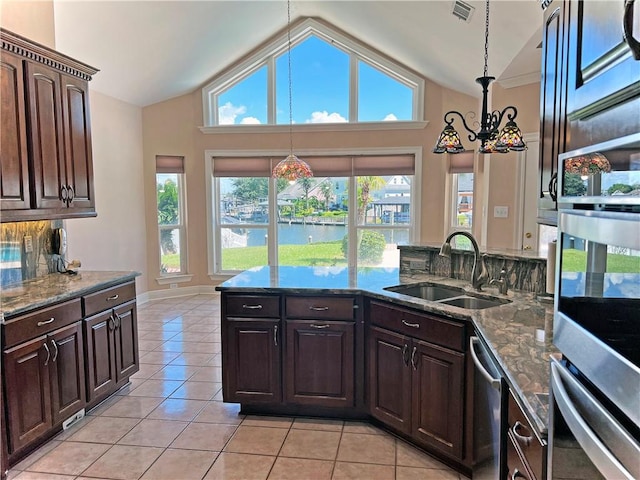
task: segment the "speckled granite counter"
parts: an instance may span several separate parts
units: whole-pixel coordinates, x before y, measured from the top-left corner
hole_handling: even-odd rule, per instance
[[[548,410],[549,356],[559,354],[552,344],[553,305],[540,303],[534,294],[510,292],[506,296],[498,294],[495,288],[485,287],[486,294],[509,299],[511,303],[483,310],[469,310],[399,294],[384,289],[391,286],[422,282],[430,282],[464,288],[471,292],[470,282],[423,274],[400,274],[399,269],[375,268],[364,268],[352,269],[337,267],[259,267],[244,272],[222,283],[215,289],[223,291],[238,291],[254,293],[284,292],[310,294],[331,294],[362,293],[409,307],[472,323],[495,356],[504,371],[507,381],[542,438],[546,438]]]
[[[93,291],[109,287],[128,280],[133,280],[140,273],[129,271],[82,271],[75,275],[71,275],[56,273],[43,276],[4,288],[0,292],[0,321],[18,315],[34,309],[47,306],[80,296]]]

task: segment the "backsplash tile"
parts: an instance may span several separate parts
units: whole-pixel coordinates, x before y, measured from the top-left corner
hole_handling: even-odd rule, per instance
[[[51,249],[51,240],[53,229],[62,227],[62,220],[53,221],[39,221],[4,223],[0,225],[0,285],[4,286],[45,275],[56,271],[60,256],[49,253]],[[33,252],[25,253],[24,240],[28,236],[32,236]]]

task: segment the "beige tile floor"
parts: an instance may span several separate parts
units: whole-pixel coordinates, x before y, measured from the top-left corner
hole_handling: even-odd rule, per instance
[[[367,423],[306,418],[280,418],[239,415],[239,405],[222,403],[221,380],[220,309],[218,295],[199,295],[149,302],[138,307],[140,359],[141,369],[132,377],[130,385],[90,412],[81,422],[60,434],[14,467],[9,474],[9,480],[85,480],[89,479],[130,480],[200,480],[204,479],[247,480],[361,479],[365,480],[466,479],[438,461],[404,442]]]

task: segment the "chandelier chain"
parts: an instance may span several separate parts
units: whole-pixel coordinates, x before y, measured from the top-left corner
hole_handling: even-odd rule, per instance
[[[289,130],[290,150],[290,154],[293,154],[293,139],[292,126],[293,122],[292,105],[292,78],[291,55],[291,29],[290,25],[291,21],[290,8],[290,1],[288,0],[287,3],[287,46],[288,50],[287,54],[288,58],[288,78],[289,122]]]
[[[484,71],[483,76],[488,77],[488,53],[489,31],[489,0],[487,0],[486,5],[485,33],[484,61]]]

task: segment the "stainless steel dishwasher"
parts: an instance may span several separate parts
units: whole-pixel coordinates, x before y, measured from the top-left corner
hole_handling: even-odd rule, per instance
[[[507,472],[506,463],[506,424],[508,389],[500,370],[491,354],[480,338],[471,336],[470,343],[470,351],[475,366],[474,371],[474,384],[473,397],[474,401],[473,418],[473,480],[493,480],[505,478]]]

